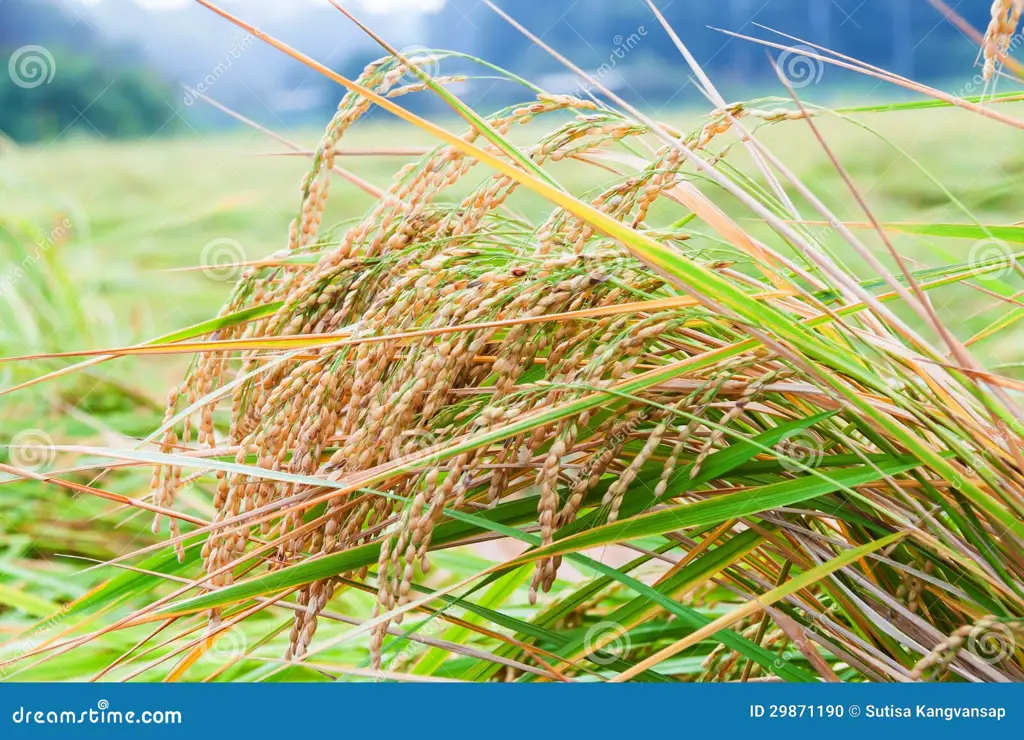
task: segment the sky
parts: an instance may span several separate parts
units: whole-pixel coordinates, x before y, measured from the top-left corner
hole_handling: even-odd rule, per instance
[[[361,12],[384,15],[400,12],[435,12],[444,6],[445,0],[354,0],[343,4]],[[153,10],[173,10],[192,4],[195,0],[133,0],[140,6]],[[250,5],[280,5],[282,0],[221,0],[225,6],[244,4]],[[292,3],[327,4],[327,0],[288,0]],[[86,5],[97,5],[104,0],[73,0]]]

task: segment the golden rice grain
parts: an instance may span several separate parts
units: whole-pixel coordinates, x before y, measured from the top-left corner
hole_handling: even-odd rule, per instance
[[[324,133],[302,190],[284,253],[318,255],[316,265],[247,268],[220,315],[281,302],[274,315],[215,333],[214,339],[253,339],[345,331],[354,340],[302,351],[302,356],[268,367],[262,351],[204,353],[168,400],[162,450],[192,444],[237,447],[236,462],[337,481],[490,429],[610,387],[654,365],[719,349],[734,330],[701,331],[712,317],[701,307],[537,323],[535,318],[618,305],[666,292],[665,281],[617,244],[567,212],[556,208],[537,224],[515,215],[516,182],[502,174],[486,176],[466,194],[452,200],[449,192],[475,172],[477,162],[447,145],[398,170],[385,195],[360,220],[336,232],[321,228],[337,145],[368,107],[360,97],[346,95]],[[701,390],[680,399],[678,392],[656,388],[585,413],[440,461],[424,457],[419,469],[391,477],[379,487],[388,494],[338,494],[314,515],[300,503],[259,529],[275,546],[272,568],[370,543],[381,545],[375,569],[346,575],[372,581],[377,592],[375,619],[410,601],[445,511],[495,503],[536,488],[540,541],[547,545],[587,507],[598,504],[611,522],[621,515],[627,490],[643,478],[657,497],[667,493],[684,458],[696,454],[693,476],[724,439],[713,428],[740,418],[769,385],[792,370],[760,353],[710,365],[692,376]],[[683,177],[684,159],[676,147],[651,147],[645,125],[570,96],[541,95],[535,100],[489,119],[496,131],[558,118],[557,126],[523,151],[536,163],[572,158],[593,164],[612,147],[656,152],[651,159],[587,196],[595,207],[630,227],[645,231],[649,214]],[[233,472],[217,476],[216,524],[311,492],[311,488]],[[329,578],[299,588],[287,658],[307,655],[322,611],[341,585]],[[244,556],[250,534],[246,526],[212,531],[201,551],[213,587],[231,583],[232,564]],[[385,94],[409,94],[422,86],[397,87],[407,70],[392,58],[368,66],[359,81]],[[717,110],[708,123],[679,138],[689,148],[700,153],[731,126],[730,117]],[[180,468],[159,468],[151,482],[158,504],[171,507],[182,478]],[[550,557],[537,563],[531,587],[532,598],[554,586],[560,561]],[[392,619],[382,619],[371,631],[370,653],[376,669]],[[729,109],[730,116],[750,115],[770,122],[797,118],[793,112]],[[739,381],[747,390],[724,410],[715,393]],[[512,319],[532,322],[449,333],[450,328]],[[212,423],[216,407],[230,408],[231,425],[225,436]],[[172,423],[186,406],[199,407],[195,421],[186,413],[180,439]],[[461,137],[506,156],[473,129]],[[672,233],[665,240],[680,244],[687,234]]]
[[[982,45],[983,67],[983,76],[986,81],[992,78],[1005,59],[1009,51],[1014,45],[1014,39],[1024,7],[1024,3],[1020,0],[994,0],[991,9],[991,19],[986,31]]]

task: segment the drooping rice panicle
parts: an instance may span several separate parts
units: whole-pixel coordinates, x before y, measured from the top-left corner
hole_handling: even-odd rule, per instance
[[[238,621],[269,607],[289,609],[286,661],[316,667],[315,655],[338,646],[318,631],[324,620],[345,622],[368,636],[368,663],[383,676],[435,672],[447,658],[388,652],[418,638],[437,650],[471,656],[459,675],[478,680],[558,680],[581,677],[743,681],[775,673],[791,680],[915,680],[941,671],[971,681],[1022,677],[1019,652],[974,640],[994,655],[971,649],[972,636],[1018,630],[1024,615],[1024,479],[1018,383],[983,369],[951,336],[935,347],[903,314],[934,320],[928,293],[1000,268],[993,260],[961,267],[954,275],[907,270],[865,280],[828,254],[826,236],[864,246],[756,137],[767,126],[805,127],[827,111],[774,101],[710,102],[711,112],[688,131],[586,99],[531,90],[528,99],[480,119],[445,97],[470,125],[395,173],[385,193],[361,217],[333,228],[324,224],[337,152],[345,136],[371,108],[463,78],[460,74],[409,84],[409,61],[390,55],[365,67],[327,126],[299,192],[297,215],[273,258],[248,265],[219,316],[257,311],[256,319],[226,325],[206,337],[190,370],[168,396],[152,483],[157,528],[168,518],[177,556],[203,569],[198,596],[155,603],[189,621],[181,666]],[[521,544],[514,556],[452,586],[441,550],[501,537]],[[214,519],[183,535],[173,512],[194,472],[215,470]],[[1019,21],[1020,3],[997,3],[985,57],[997,66]],[[486,640],[491,652],[416,634],[434,619]],[[791,188],[832,224],[829,235],[794,222]],[[505,587],[535,606],[526,622],[485,604]],[[545,173],[571,167],[589,172],[587,184],[570,193]],[[773,228],[747,230],[720,205],[729,199]],[[613,544],[636,559],[614,568],[591,557]],[[369,623],[337,606],[370,593]],[[599,574],[581,584],[568,584],[569,564]],[[762,169],[748,175],[735,152],[748,152]],[[143,610],[104,630],[158,618]],[[87,635],[56,643],[59,654],[92,638]],[[160,654],[128,675],[140,675],[168,658]],[[499,620],[500,631],[473,621],[482,614]]]

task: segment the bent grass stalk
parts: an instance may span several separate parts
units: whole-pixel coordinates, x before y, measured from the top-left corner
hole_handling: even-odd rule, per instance
[[[939,321],[925,295],[1003,268],[999,259],[935,270],[910,270],[865,283],[828,255],[805,224],[795,224],[784,181],[803,187],[756,137],[758,126],[805,126],[819,110],[717,104],[707,120],[688,132],[675,131],[624,105],[621,110],[533,88],[532,99],[486,116],[471,109],[436,79],[370,32],[390,53],[350,81],[205,0],[196,1],[344,87],[347,91],[316,150],[283,251],[249,264],[217,319],[144,345],[107,349],[43,380],[125,355],[196,354],[186,376],[170,393],[155,452],[56,446],[62,454],[102,454],[124,467],[153,466],[151,509],[168,521],[176,558],[158,553],[68,610],[88,626],[95,603],[141,595],[167,577],[174,590],[83,635],[70,629],[9,661],[44,663],[152,621],[164,622],[99,674],[189,679],[235,630],[263,629],[253,645],[275,646],[280,624],[265,613],[284,608],[294,615],[280,667],[246,649],[210,674],[247,678],[334,665],[334,655],[358,656],[351,675],[522,680],[740,680],[772,672],[787,680],[913,680],[932,667],[965,681],[1024,677],[1016,651],[987,662],[957,652],[966,629],[1018,623],[1024,614],[1022,424],[1008,390],[1020,385],[978,366],[951,334],[955,363],[899,319],[894,306],[916,309],[925,323]],[[340,141],[373,104],[436,137],[440,143],[401,169],[363,217],[331,231],[322,226]],[[469,126],[455,134],[401,107],[394,98],[421,91],[439,95]],[[702,191],[700,175],[775,228],[771,245],[749,235]],[[455,626],[424,656],[387,665],[390,634],[402,645],[439,618]],[[476,542],[498,538],[524,543],[529,549],[492,565],[454,565],[450,548],[467,557]],[[211,480],[213,520],[173,516],[186,481]],[[551,173],[565,162],[592,169],[599,185],[590,193],[570,193]],[[763,187],[728,164],[730,136],[739,136],[768,181]],[[584,553],[610,545],[658,555],[617,569]],[[1016,119],[874,70],[860,69],[1015,126]],[[318,637],[332,605],[362,610],[344,631]],[[1009,5],[985,49],[997,65],[1017,5]],[[510,207],[525,192],[545,200],[548,212],[531,219]],[[598,576],[564,594],[564,560]],[[710,258],[700,225],[711,226],[731,259]],[[943,224],[883,224],[866,211],[875,228],[932,233]],[[691,653],[707,660],[684,670],[677,656]],[[846,227],[836,230],[855,250],[864,248]],[[161,547],[153,545],[113,560],[119,564]],[[403,631],[402,621],[419,612],[425,619]],[[149,644],[181,620],[180,632]],[[52,352],[35,360],[89,355]],[[411,70],[423,84],[400,86]],[[730,611],[714,620],[706,606]],[[871,588],[887,596],[884,612]]]

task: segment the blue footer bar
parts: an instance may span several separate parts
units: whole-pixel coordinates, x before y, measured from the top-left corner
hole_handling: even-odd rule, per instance
[[[39,737],[224,738],[226,732],[267,737],[272,733],[334,735],[341,737],[392,737],[400,733],[419,738],[464,736],[470,733],[487,733],[488,737],[540,738],[605,737],[659,733],[671,738],[752,730],[762,737],[802,731],[827,731],[830,737],[887,737],[910,731],[928,731],[930,740],[948,734],[962,740],[965,729],[1019,737],[1024,727],[1024,685],[935,685],[712,684],[644,685],[516,685],[278,684],[4,684],[0,685],[0,738]]]

